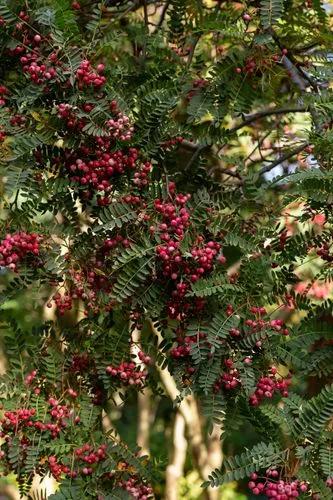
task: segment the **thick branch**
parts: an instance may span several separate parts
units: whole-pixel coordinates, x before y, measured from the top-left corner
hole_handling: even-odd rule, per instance
[[[149,455],[150,447],[150,431],[152,422],[154,418],[154,413],[152,405],[151,392],[147,386],[143,391],[138,393],[138,410],[137,433],[137,444],[140,449],[140,455]],[[141,349],[140,341],[141,339],[141,332],[139,329],[135,328],[132,333],[131,353],[137,366],[144,370],[146,365],[139,359],[138,354]]]
[[[201,479],[206,480],[211,470],[209,460],[208,452],[203,433],[201,420],[196,400],[193,396],[189,396],[182,400],[178,408],[178,410],[184,419],[186,425],[188,437],[194,461],[197,469],[200,475]],[[175,401],[179,395],[179,391],[173,378],[167,369],[163,369],[157,365],[161,380],[171,400]],[[207,498],[210,500],[216,500],[215,492],[209,488],[205,493]],[[151,326],[152,330],[160,341],[162,340],[160,334],[154,327],[153,323],[151,321]]]

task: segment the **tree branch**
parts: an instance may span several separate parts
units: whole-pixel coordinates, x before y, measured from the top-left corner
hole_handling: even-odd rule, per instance
[[[157,24],[155,32],[157,32],[162,26],[166,16],[167,11],[170,5],[170,0],[167,0],[164,6],[163,7],[160,18]]]
[[[293,150],[290,151],[271,163],[271,164],[264,167],[259,171],[259,175],[261,175],[271,170],[275,167],[279,165],[305,149],[309,144],[308,142],[304,143],[303,143],[299,146]]]
[[[293,81],[299,87],[302,92],[310,85],[314,90],[318,91],[318,82],[313,78],[305,71],[300,67],[298,61],[294,57],[291,52],[287,49],[288,56],[284,55],[282,58],[282,63],[290,73]],[[285,48],[273,28],[269,28],[268,32],[272,37],[278,47],[282,52]]]
[[[242,115],[245,117],[241,123],[230,129],[225,131],[229,134],[231,134],[248,125],[255,121],[268,116],[278,115],[290,113],[303,112],[311,112],[308,108],[304,106],[289,106],[291,107],[269,109],[261,111],[252,114],[246,115]],[[210,149],[211,146],[184,140],[181,144],[181,146],[187,149],[195,152],[199,151],[194,158],[190,160],[190,166],[197,157],[202,151]]]
[[[242,115],[246,117],[240,124],[228,130],[229,133],[233,133],[238,130],[248,125],[257,120],[268,116],[285,114],[289,113],[304,112],[308,112],[307,108],[303,106],[290,106],[292,107],[281,108],[269,109],[248,115]]]

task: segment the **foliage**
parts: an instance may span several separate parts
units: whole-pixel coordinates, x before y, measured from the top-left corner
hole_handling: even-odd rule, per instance
[[[15,472],[22,495],[29,491],[34,474],[52,474],[61,486],[51,498],[148,498],[160,494],[161,464],[140,454],[104,425],[116,394],[123,402],[147,386],[159,397],[164,393],[158,375],[165,368],[173,375],[181,395],[193,394],[200,403],[207,423],[220,426],[226,440],[234,429],[252,425],[258,435],[257,443],[225,459],[222,469],[212,471],[205,488],[259,474],[270,477],[273,469],[287,486],[293,480],[304,498],[331,498],[333,485],[332,458],[332,295],[313,297],[314,284],[329,287],[332,281],[332,92],[331,17],[318,2],[266,0],[241,4],[219,1],[129,1],[79,2],[39,0],[0,0],[1,80],[0,92],[1,206],[0,258],[3,347],[8,366],[1,382],[1,428],[0,472],[3,477]],[[23,294],[44,317],[33,325],[18,320],[9,302]],[[305,116],[302,127],[293,127],[299,113]],[[289,163],[295,156],[300,167],[293,173]]]

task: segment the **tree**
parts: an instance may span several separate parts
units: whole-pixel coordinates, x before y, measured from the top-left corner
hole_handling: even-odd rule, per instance
[[[332,296],[328,295],[332,270],[332,179],[331,167],[333,107],[330,84],[332,35],[329,5],[295,0],[266,0],[244,3],[199,0],[78,2],[38,0],[0,0],[1,69],[0,108],[2,184],[0,262],[2,278],[2,338],[7,368],[2,380],[1,474],[15,473],[22,494],[28,492],[35,475],[51,474],[61,485],[52,498],[151,498],[159,490],[162,466],[125,443],[113,429],[110,411],[115,397],[124,401],[134,392],[166,393],[178,403],[177,430],[187,426],[193,458],[209,498],[213,498],[212,488],[233,480],[249,479],[249,489],[268,498],[332,498],[332,433],[333,393],[331,359]],[[220,429],[224,436],[250,425],[259,436],[254,446],[224,460],[222,467],[212,471],[200,414],[211,428]],[[21,296],[45,315],[31,327],[11,310],[9,300]],[[323,289],[325,301],[312,299]],[[296,172],[289,162],[297,157]],[[289,319],[298,313],[297,324]]]

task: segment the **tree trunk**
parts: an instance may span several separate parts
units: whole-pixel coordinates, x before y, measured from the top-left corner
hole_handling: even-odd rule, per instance
[[[151,400],[151,394],[149,389],[145,388],[143,391],[138,393],[138,414],[137,437],[137,445],[141,448],[140,453],[142,455],[149,455],[150,430],[153,418],[153,414]]]
[[[165,500],[178,500],[178,495],[179,479],[184,475],[184,466],[186,457],[187,445],[187,441],[185,437],[185,421],[183,416],[180,411],[177,411],[175,417],[173,427],[173,438],[172,443],[173,447],[171,460],[166,470],[166,477]]]

